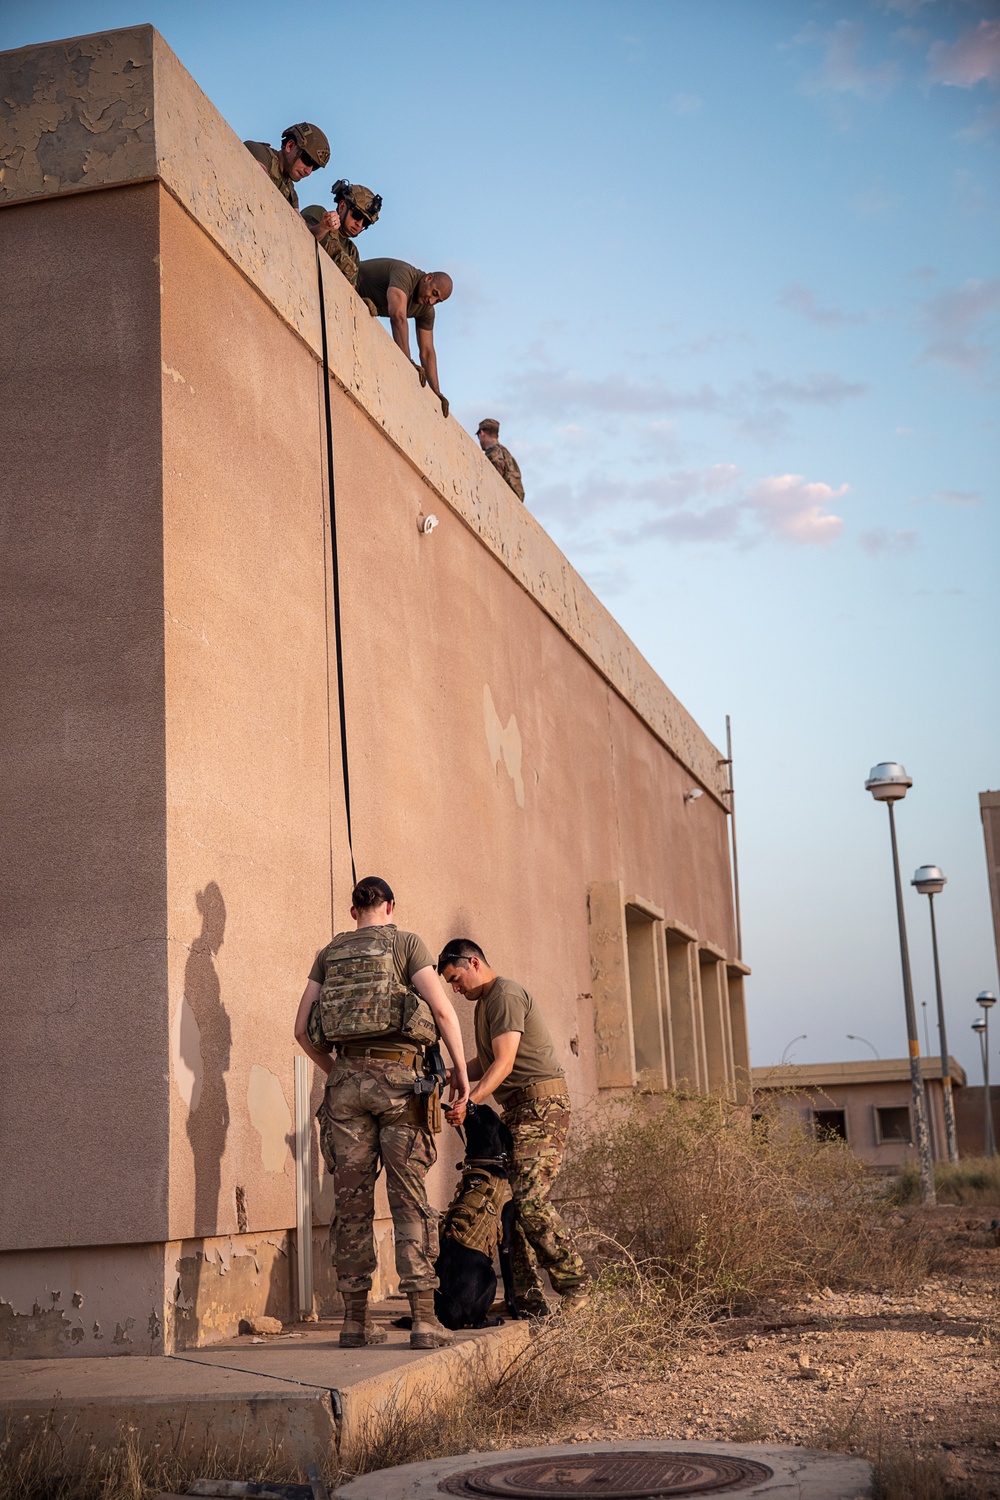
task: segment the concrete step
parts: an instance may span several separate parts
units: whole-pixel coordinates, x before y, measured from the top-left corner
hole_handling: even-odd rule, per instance
[[[335,1458],[348,1463],[367,1425],[379,1414],[404,1413],[414,1417],[443,1403],[457,1380],[467,1381],[498,1371],[528,1339],[526,1323],[507,1323],[496,1329],[460,1332],[457,1345],[428,1353],[409,1350],[409,1333],[389,1325],[402,1308],[397,1304],[376,1308],[376,1320],[387,1328],[387,1342],[370,1348],[342,1351],[337,1342],[339,1323],[304,1324],[277,1336],[247,1337],[175,1355],[5,1361],[0,1367],[0,1428],[9,1423],[15,1440],[50,1426],[69,1451],[112,1445],[129,1428],[143,1447],[158,1444],[192,1466],[210,1454],[242,1454],[247,1466],[270,1456],[302,1466]]]

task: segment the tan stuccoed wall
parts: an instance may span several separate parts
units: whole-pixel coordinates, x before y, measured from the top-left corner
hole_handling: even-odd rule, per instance
[[[0,1335],[23,1353],[38,1325],[38,1352],[92,1353],[94,1322],[127,1330],[111,1353],[223,1338],[244,1314],[287,1305],[293,1189],[291,1019],[315,950],[348,921],[349,881],[337,735],[313,241],[153,31],[142,29],[28,52],[21,71],[42,73],[71,157],[90,105],[75,77],[130,90],[126,139],[39,179],[32,162],[57,158],[45,132],[15,160],[0,139],[4,282],[15,289],[14,398],[5,448],[18,464],[13,548],[15,781],[7,840],[26,852],[14,895],[19,919],[2,964],[11,984],[15,1092],[2,1103],[15,1171],[2,1187],[8,1257],[0,1258]],[[578,1105],[597,1092],[587,885],[618,881],[730,957],[735,954],[720,756],[455,422],[446,421],[386,334],[333,272],[327,274],[355,845],[359,870],[384,872],[399,894],[399,918],[436,948],[457,932],[476,936],[499,969],[526,982],[544,1008]],[[431,1196],[448,1201],[457,1146],[444,1136]],[[422,537],[416,515],[434,510],[441,525]],[[318,1219],[331,1210],[329,1185],[317,1182]],[[698,781],[710,794],[686,805],[682,793]],[[382,1292],[393,1287],[391,1262],[383,1255]],[[379,1242],[389,1239],[381,1194]],[[103,1267],[115,1256],[116,1292]]]

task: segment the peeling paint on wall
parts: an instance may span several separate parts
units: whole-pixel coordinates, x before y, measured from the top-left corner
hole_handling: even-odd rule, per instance
[[[493,766],[496,771],[502,754],[506,769],[513,782],[517,805],[523,808],[525,800],[522,773],[522,744],[520,732],[515,715],[511,714],[504,728],[494,704],[490,687],[486,683],[483,694],[485,731]]]
[[[251,1121],[261,1138],[261,1160],[266,1171],[282,1173],[289,1159],[292,1133],[292,1119],[279,1079],[266,1068],[256,1064],[251,1069],[247,1092],[248,1109]]]
[[[185,994],[176,1008],[171,1028],[170,1045],[173,1078],[179,1094],[190,1111],[194,1112],[198,1108],[202,1090],[203,1068],[200,1030],[191,1006]]]

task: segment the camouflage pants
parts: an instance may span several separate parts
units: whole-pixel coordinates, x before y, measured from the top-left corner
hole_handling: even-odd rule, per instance
[[[385,1169],[387,1194],[393,1221],[396,1269],[403,1292],[437,1288],[438,1282],[433,1266],[438,1253],[438,1213],[428,1205],[424,1177],[437,1158],[433,1137],[419,1121],[419,1102],[413,1092],[414,1070],[398,1063],[341,1059],[334,1063],[318,1114],[322,1155],[334,1179],[336,1206],[331,1228],[333,1256],[340,1291],[370,1290],[377,1263],[373,1229],[375,1184],[382,1165]]]
[[[523,1103],[502,1113],[514,1139],[513,1166],[510,1177],[517,1218],[511,1264],[518,1300],[524,1312],[545,1312],[546,1304],[539,1266],[547,1272],[554,1289],[562,1295],[575,1289],[584,1280],[584,1265],[574,1248],[568,1229],[548,1197],[560,1167],[571,1117],[568,1095],[560,1095]]]

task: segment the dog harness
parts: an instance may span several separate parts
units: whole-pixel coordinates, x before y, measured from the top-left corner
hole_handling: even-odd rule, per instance
[[[506,1177],[498,1177],[468,1162],[464,1165],[461,1184],[446,1214],[441,1230],[442,1235],[453,1239],[464,1247],[483,1252],[491,1262],[498,1248],[502,1232],[501,1217],[504,1206],[513,1199],[510,1184]]]

